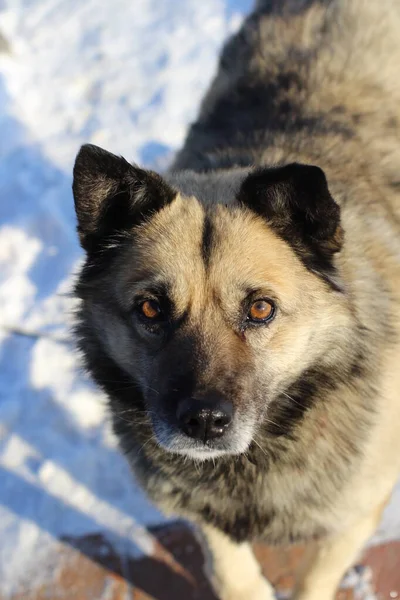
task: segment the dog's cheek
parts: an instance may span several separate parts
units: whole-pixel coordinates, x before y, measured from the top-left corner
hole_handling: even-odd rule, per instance
[[[145,367],[148,361],[143,359],[143,353],[140,352],[138,346],[135,342],[131,331],[124,320],[100,305],[94,305],[91,311],[91,319],[96,331],[97,337],[109,356],[115,361],[120,368],[142,385],[146,385],[147,380]]]

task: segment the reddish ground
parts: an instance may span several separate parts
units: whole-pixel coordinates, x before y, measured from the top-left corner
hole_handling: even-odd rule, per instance
[[[135,560],[120,557],[100,534],[78,538],[70,538],[59,541],[57,567],[47,583],[35,589],[23,588],[10,600],[183,600],[217,600],[202,573],[203,557],[200,548],[188,527],[180,523],[154,529],[153,533],[159,542],[154,556]],[[393,542],[367,550],[361,563],[372,570],[372,587],[379,599],[395,599],[400,591],[400,542]],[[255,551],[269,580],[275,585],[278,591],[287,592],[293,583],[293,572],[300,559],[304,549],[299,547],[286,551],[257,546]],[[350,600],[355,597],[351,588],[338,592],[338,600]]]

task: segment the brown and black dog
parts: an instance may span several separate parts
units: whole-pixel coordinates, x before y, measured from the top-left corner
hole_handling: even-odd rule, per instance
[[[88,370],[108,396],[116,434],[136,476],[153,501],[165,511],[189,518],[204,531],[213,560],[213,581],[222,600],[268,600],[274,596],[251,552],[249,542],[258,539],[275,544],[312,540],[312,549],[293,594],[300,600],[331,600],[341,577],[375,527],[400,471],[400,3],[396,0],[262,0],[223,50],[219,70],[171,170],[162,177],[93,146],[83,146],[76,160],[73,186],[80,239],[87,256],[75,291],[80,300],[76,333]]]

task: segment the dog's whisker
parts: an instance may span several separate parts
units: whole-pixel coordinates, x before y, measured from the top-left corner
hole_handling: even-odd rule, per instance
[[[253,438],[253,440],[256,445],[264,455],[268,458],[269,458],[268,453],[266,452],[255,438]]]
[[[297,400],[285,392],[283,391],[282,390],[281,394],[288,398],[290,400],[294,403],[303,408],[304,408],[303,404],[302,404]]]
[[[139,452],[142,452],[149,444],[153,442],[157,442],[155,435],[151,435],[147,441],[143,444],[141,446],[139,449]]]

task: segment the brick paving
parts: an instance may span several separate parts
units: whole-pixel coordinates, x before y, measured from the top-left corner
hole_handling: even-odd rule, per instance
[[[203,558],[201,550],[189,527],[180,522],[150,530],[157,541],[154,556],[135,559],[119,556],[101,534],[60,540],[53,558],[56,566],[39,587],[33,588],[28,585],[10,597],[1,596],[1,581],[0,586],[0,600],[196,600],[217,600],[202,572]],[[400,542],[392,542],[366,550],[361,562],[372,570],[372,581],[371,585],[379,600],[392,600],[400,596]],[[288,593],[293,583],[293,573],[303,554],[305,548],[295,547],[285,551],[258,545],[254,549],[266,575],[279,592]],[[354,591],[350,588],[338,592],[337,600],[355,600]]]

